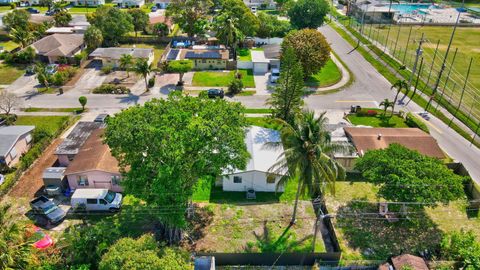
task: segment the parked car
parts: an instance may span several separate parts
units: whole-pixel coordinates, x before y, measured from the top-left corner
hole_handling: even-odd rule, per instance
[[[110,191],[107,189],[82,189],[76,189],[71,198],[71,205],[75,210],[79,211],[83,210],[88,211],[106,211],[115,212],[120,210],[122,202],[122,194]]]
[[[33,242],[33,246],[37,249],[41,250],[45,249],[54,245],[54,242],[52,238],[41,229],[38,227],[33,225],[27,227],[27,237]]]
[[[94,122],[105,123],[106,123],[107,120],[110,116],[107,114],[99,114],[94,120]]]
[[[152,12],[156,12],[158,9],[158,7],[156,6],[152,6],[151,11]]]
[[[221,89],[209,89],[207,92],[208,97],[211,98],[224,98],[224,91]]]
[[[47,219],[49,223],[54,224],[61,222],[65,217],[66,215],[65,211],[63,210],[51,200],[44,196],[41,196],[31,201],[30,204],[35,214],[41,215]]]
[[[29,75],[34,75],[36,73],[35,68],[35,66],[31,65],[32,66],[28,66],[26,69],[26,73],[24,74]]]
[[[272,69],[270,77],[270,82],[272,83],[276,83],[278,80],[280,76],[280,71],[281,70],[273,68],[275,69]]]
[[[26,9],[26,11],[32,14],[39,14],[40,12],[39,10],[31,7],[30,7]]]

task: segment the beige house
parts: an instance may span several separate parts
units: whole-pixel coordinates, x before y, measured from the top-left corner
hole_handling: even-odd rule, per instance
[[[180,59],[185,59],[192,60],[194,64],[194,70],[223,70],[227,69],[227,64],[229,57],[229,50],[209,50],[187,49],[183,49],[180,53]]]
[[[127,48],[112,47],[108,48],[98,48],[89,55],[89,59],[98,60],[102,62],[102,65],[111,65],[116,69],[119,65],[119,61],[122,55],[131,55],[134,61],[137,59],[146,59],[149,64],[152,64],[154,59],[154,50],[147,48]]]
[[[109,146],[105,144],[104,145],[102,137],[105,129],[95,129],[82,146],[78,153],[68,166],[64,174],[67,177],[69,185],[71,189],[88,188],[92,188],[107,189],[116,192],[122,192],[122,189],[120,185],[121,176],[118,161],[111,155]]]
[[[9,126],[5,127],[0,127],[0,164],[1,164],[7,167],[11,167],[17,164],[20,158],[24,153],[28,151],[31,145],[32,137],[32,132],[35,127],[33,126]]]
[[[80,53],[85,47],[85,43],[83,38],[83,34],[51,34],[53,35],[48,35],[32,44],[31,46],[35,51],[37,55],[42,61],[50,63],[54,63],[58,62],[60,58],[64,57],[72,61],[75,55]]]

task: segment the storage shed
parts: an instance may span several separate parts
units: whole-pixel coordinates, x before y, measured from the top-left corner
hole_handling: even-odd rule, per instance
[[[64,173],[66,169],[66,167],[49,167],[44,171],[42,176],[46,192],[49,193],[49,195],[53,195],[58,194],[62,192],[68,188],[68,182],[64,176]],[[50,194],[51,193],[55,193],[54,194]]]

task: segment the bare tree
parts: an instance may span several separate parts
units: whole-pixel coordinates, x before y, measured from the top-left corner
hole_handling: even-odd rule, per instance
[[[12,110],[13,109],[21,105],[21,101],[20,100],[15,94],[8,92],[5,90],[0,90],[0,110],[2,111],[8,116]]]

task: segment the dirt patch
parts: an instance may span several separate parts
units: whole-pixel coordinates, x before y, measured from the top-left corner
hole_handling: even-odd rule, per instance
[[[115,71],[109,74],[108,74],[106,79],[105,79],[104,83],[121,85],[127,87],[131,87],[135,85],[138,81],[142,79],[142,78],[133,72],[129,72],[128,77],[126,71]]]
[[[85,69],[83,68],[78,68],[76,73],[75,74],[64,86],[68,87],[72,87],[76,85],[76,84],[83,75],[85,73]]]
[[[20,178],[15,186],[11,190],[8,195],[14,198],[23,197],[31,199],[35,197],[36,193],[43,187],[43,181],[42,177],[43,171],[47,168],[52,166],[56,162],[57,158],[54,153],[57,146],[61,143],[62,139],[57,138],[47,147],[43,153],[37,160]]]

